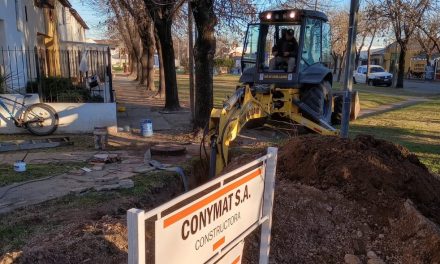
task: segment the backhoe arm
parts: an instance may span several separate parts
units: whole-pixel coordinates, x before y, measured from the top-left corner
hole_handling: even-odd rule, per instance
[[[228,157],[229,145],[237,136],[242,128],[249,120],[268,116],[270,105],[263,105],[253,97],[249,86],[247,85],[237,89],[233,96],[232,96],[224,103],[223,108],[213,108],[209,123],[209,133],[211,144],[210,169],[209,176],[211,178],[220,173],[226,165],[228,161]]]

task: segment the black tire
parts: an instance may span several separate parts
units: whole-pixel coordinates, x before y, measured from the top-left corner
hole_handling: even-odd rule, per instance
[[[301,97],[301,101],[310,107],[315,113],[319,119],[322,119],[329,123],[331,122],[332,108],[332,89],[331,85],[328,81],[324,81],[320,84],[304,88]],[[310,117],[308,117],[314,119],[316,118]]]
[[[370,86],[374,86],[374,81],[371,79],[368,80],[368,85]]]
[[[341,95],[334,97],[334,103],[333,101],[334,107],[334,109],[332,115],[332,124],[336,125],[340,125],[342,120],[342,116],[343,100],[343,96]]]
[[[37,103],[32,105],[27,108],[24,114],[24,121],[28,130],[33,134],[39,136],[44,136],[49,135],[55,132],[58,126],[59,121],[59,117],[55,110],[50,106],[46,104],[41,103]],[[43,118],[43,122],[34,122],[38,118]],[[50,123],[46,122],[49,121]]]
[[[353,84],[357,84],[355,77],[353,77]]]

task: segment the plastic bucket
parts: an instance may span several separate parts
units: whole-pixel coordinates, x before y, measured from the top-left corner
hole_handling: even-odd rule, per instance
[[[22,161],[16,161],[14,164],[14,170],[17,172],[25,172],[26,170],[26,163]]]
[[[140,126],[141,135],[145,137],[149,137],[153,136],[153,125],[151,120],[150,119],[146,119],[141,121]]]

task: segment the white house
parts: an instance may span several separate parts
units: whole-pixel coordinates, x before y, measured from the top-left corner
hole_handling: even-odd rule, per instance
[[[85,30],[89,29],[87,25],[78,13],[72,7],[68,0],[0,0],[0,75],[13,75],[7,82],[7,87],[11,90],[19,90],[23,89],[28,81],[36,79],[37,75],[43,73],[50,76],[59,76],[61,72],[60,49],[66,48],[67,42],[86,42]],[[37,54],[42,58],[37,61]],[[37,64],[40,69],[37,69]]]
[[[58,20],[58,31],[61,42],[86,42],[86,32],[89,28],[85,22],[81,17],[76,10],[72,8],[71,4],[66,0],[60,0],[55,3],[55,9],[57,14]]]

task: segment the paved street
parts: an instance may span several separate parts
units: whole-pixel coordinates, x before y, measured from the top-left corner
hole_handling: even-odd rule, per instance
[[[433,81],[413,80],[405,80],[404,83],[404,90],[410,91],[413,92],[418,92],[422,94],[440,94],[440,83],[439,81],[433,82]]]

